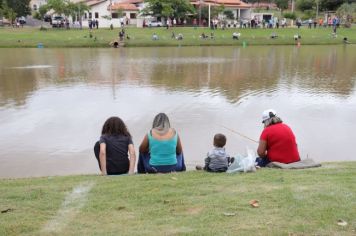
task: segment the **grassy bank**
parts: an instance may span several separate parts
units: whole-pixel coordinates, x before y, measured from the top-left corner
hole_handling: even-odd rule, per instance
[[[11,209],[0,215],[0,235],[175,235],[348,235],[355,235],[356,223],[356,162],[324,164],[321,168],[302,170],[286,170],[264,169],[254,173],[230,175],[226,174],[213,174],[195,171],[180,174],[123,176],[119,177],[84,176],[55,177],[11,180],[0,180],[0,210]],[[253,208],[248,202],[253,199],[259,200],[259,208]],[[341,219],[347,222],[347,226],[341,226],[336,223]]]
[[[223,30],[219,29],[214,31],[215,39],[208,39],[204,40],[199,37],[203,32],[209,36],[212,31],[207,28],[200,28],[196,29],[195,28],[176,28],[167,30],[164,28],[147,28],[143,29],[137,28],[127,28],[126,31],[130,37],[130,40],[125,40],[125,46],[131,47],[136,46],[188,46],[211,45],[243,45],[243,41],[250,45],[295,45],[296,43],[292,36],[300,32],[302,45],[314,45],[343,44],[343,37],[347,37],[350,43],[356,43],[356,28],[348,29],[342,28],[338,29],[338,37],[334,38],[331,34],[333,29],[327,28],[308,29],[304,27],[299,30],[295,28],[281,29],[231,29]],[[47,31],[41,31],[37,28],[22,28],[18,29],[8,28],[0,28],[0,47],[36,47],[40,43],[47,47],[109,47],[109,43],[117,39],[118,35],[119,29],[110,30],[106,29],[93,30],[92,37],[89,37],[89,33],[88,29],[80,30],[48,29]],[[183,34],[184,39],[179,41],[171,38],[172,32]],[[238,32],[242,34],[240,40],[232,40],[232,32]],[[153,42],[152,37],[153,32],[159,36],[159,40]],[[279,37],[274,39],[269,38],[274,31]]]

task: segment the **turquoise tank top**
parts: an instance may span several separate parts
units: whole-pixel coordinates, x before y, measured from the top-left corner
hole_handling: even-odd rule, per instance
[[[178,136],[176,131],[176,133],[171,139],[167,140],[158,140],[153,137],[151,133],[149,131],[148,135],[150,158],[149,164],[153,166],[172,165],[178,164],[177,163],[176,155],[176,151]]]

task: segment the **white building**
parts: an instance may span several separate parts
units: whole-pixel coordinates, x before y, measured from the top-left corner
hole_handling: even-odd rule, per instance
[[[47,1],[49,0],[31,0],[30,2],[30,6],[33,11],[37,11],[38,10],[40,6],[47,4]]]
[[[140,11],[143,7],[143,0],[86,0],[85,3],[90,7],[90,11],[85,13],[82,18],[83,26],[88,26],[90,20],[97,20],[99,23],[99,27],[108,27],[112,24],[115,28],[121,26],[121,22],[124,22],[124,24],[135,25],[137,24],[137,19]]]
[[[99,23],[99,27],[110,27],[111,23],[115,27],[119,27],[122,21],[131,25],[137,25],[137,19],[140,11],[144,6],[144,0],[70,0],[76,3],[83,2],[90,7],[90,12],[81,13],[82,17],[82,23],[83,27],[87,27],[89,25],[89,21],[97,20]],[[37,11],[41,5],[47,4],[48,0],[31,0],[30,6],[33,11]]]

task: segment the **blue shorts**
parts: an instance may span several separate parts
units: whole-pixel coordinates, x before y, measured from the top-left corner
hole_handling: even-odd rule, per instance
[[[175,165],[171,165],[153,166],[149,164],[150,158],[150,154],[148,153],[139,153],[139,157],[137,169],[138,173],[165,173],[176,172],[185,171],[186,169],[185,163],[183,154],[177,154],[177,164]]]
[[[266,167],[267,164],[271,162],[270,161],[267,157],[261,158],[262,157],[257,157],[255,161],[257,166],[262,167]]]

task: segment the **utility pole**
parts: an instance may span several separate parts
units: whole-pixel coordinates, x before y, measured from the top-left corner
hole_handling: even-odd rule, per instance
[[[211,4],[209,2],[208,14],[209,16],[208,19],[209,17],[208,21],[209,29],[211,26]]]
[[[202,0],[199,0],[199,28],[201,25],[201,10]]]
[[[110,20],[112,17],[112,0],[110,0]]]

